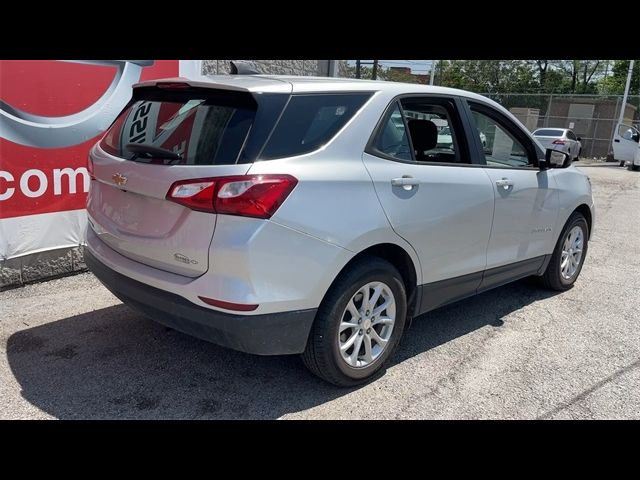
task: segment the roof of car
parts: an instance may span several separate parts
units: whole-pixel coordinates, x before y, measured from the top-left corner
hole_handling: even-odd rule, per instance
[[[375,92],[385,92],[391,95],[412,94],[429,94],[454,95],[489,103],[516,122],[521,123],[512,113],[496,102],[486,97],[469,91],[444,87],[410,83],[331,77],[272,75],[255,74],[248,75],[204,75],[195,80],[178,77],[172,78],[151,80],[135,84],[134,88],[149,86],[154,86],[161,83],[185,83],[194,87],[209,88],[260,93],[295,93],[360,92],[368,91]]]
[[[533,131],[534,134],[542,130],[556,130],[566,132],[571,131],[573,130],[565,128],[559,127],[541,127]]]
[[[409,83],[367,80],[333,77],[295,76],[277,75],[215,75],[201,76],[197,81],[183,78],[172,78],[146,81],[139,83],[134,87],[151,86],[161,83],[174,82],[186,83],[195,87],[215,88],[233,90],[256,92],[292,93],[344,91],[384,91],[398,93],[435,93],[464,96],[486,100],[486,98],[471,92],[451,88]]]

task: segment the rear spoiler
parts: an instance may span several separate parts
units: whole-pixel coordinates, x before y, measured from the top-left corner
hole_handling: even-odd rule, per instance
[[[181,77],[151,80],[138,83],[132,86],[135,89],[145,87],[155,87],[162,88],[162,85],[173,85],[175,89],[184,88],[204,88],[245,92],[291,93],[293,88],[291,83],[283,80],[255,75],[215,75],[217,76],[205,77],[208,80],[193,80]]]

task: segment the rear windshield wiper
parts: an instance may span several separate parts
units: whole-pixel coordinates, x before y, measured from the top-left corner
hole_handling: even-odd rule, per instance
[[[124,147],[135,154],[132,160],[141,156],[148,159],[155,158],[159,158],[175,160],[182,160],[182,155],[170,150],[146,144],[133,143],[129,143]]]

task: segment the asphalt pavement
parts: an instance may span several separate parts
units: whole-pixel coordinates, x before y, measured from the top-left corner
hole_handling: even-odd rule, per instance
[[[477,419],[481,418],[520,419],[617,419],[640,418],[640,172],[632,172],[610,163],[582,165],[592,180],[597,209],[596,226],[582,274],[572,290],[559,294],[539,289],[536,283],[526,279],[424,315],[413,322],[389,368],[379,378],[366,386],[350,389],[335,388],[308,374],[298,357],[259,357],[230,351],[166,328],[124,307],[89,272],[0,292],[0,418],[132,419]]]

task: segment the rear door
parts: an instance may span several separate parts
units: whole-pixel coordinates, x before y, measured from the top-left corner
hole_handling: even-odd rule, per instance
[[[394,231],[410,243],[419,255],[424,283],[439,285],[424,296],[422,311],[475,291],[486,263],[486,251],[489,239],[494,203],[493,187],[480,165],[471,165],[468,149],[468,138],[458,111],[458,101],[450,97],[421,96],[404,98],[390,105],[364,155],[364,162],[373,180],[378,197]],[[451,141],[438,143],[438,131],[446,128]]]
[[[208,270],[208,250],[216,224],[216,214],[191,209],[166,199],[174,182],[187,179],[245,174],[251,164],[242,162],[245,145],[257,111],[257,105],[250,93],[184,88],[177,89],[144,88],[134,94],[134,100],[120,115],[101,141],[91,152],[92,183],[87,206],[90,225],[102,241],[121,254],[138,262],[171,272],[191,277],[199,276]]]
[[[640,134],[637,129],[631,126],[623,124],[619,124],[614,136],[613,147],[614,155],[614,159],[618,161],[633,161],[639,146]]]
[[[490,178],[495,197],[495,209],[491,234],[487,254],[487,271],[481,288],[494,286],[509,277],[534,272],[541,266],[544,255],[551,253],[557,233],[553,231],[558,213],[558,195],[554,169],[542,171],[538,168],[538,152],[530,138],[511,120],[492,107],[483,103],[469,102],[471,116],[475,122],[487,134],[487,147],[477,147],[484,157],[486,175]]]

